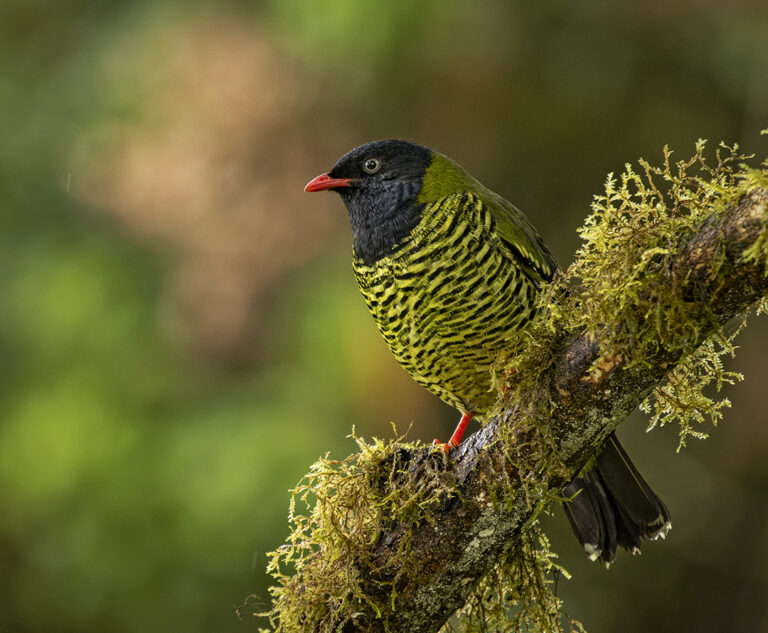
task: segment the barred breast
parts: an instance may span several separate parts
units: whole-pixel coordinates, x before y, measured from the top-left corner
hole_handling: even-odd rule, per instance
[[[491,385],[490,367],[503,353],[513,351],[520,342],[520,330],[534,315],[537,282],[526,275],[515,257],[497,235],[490,210],[473,193],[451,195],[425,207],[420,223],[389,255],[368,266],[356,258],[353,265],[362,294],[383,336],[396,358],[415,380],[453,407],[482,414],[495,400]]]

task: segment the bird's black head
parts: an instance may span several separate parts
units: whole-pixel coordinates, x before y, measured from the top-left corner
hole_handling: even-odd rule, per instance
[[[423,206],[417,203],[424,176],[434,154],[430,149],[410,142],[398,140],[384,140],[369,143],[356,148],[344,155],[328,173],[318,176],[306,186],[305,191],[333,190],[339,193],[348,211],[353,234],[355,255],[369,264],[392,252],[394,248],[419,222]]]

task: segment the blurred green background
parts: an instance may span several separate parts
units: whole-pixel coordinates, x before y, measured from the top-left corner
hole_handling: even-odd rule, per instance
[[[395,1],[364,3],[354,0],[239,2],[4,0],[0,5],[0,500],[0,632],[220,632],[256,630],[255,620],[238,621],[233,608],[252,592],[266,598],[265,554],[285,537],[288,492],[319,454],[346,455],[356,448],[346,433],[391,436],[391,421],[422,440],[449,434],[457,415],[408,379],[389,354],[365,308],[352,277],[347,216],[335,195],[304,195],[302,186],[353,146],[378,138],[399,137],[422,142],[454,157],[488,185],[526,210],[564,265],[578,245],[576,232],[608,173],[641,156],[657,162],[666,142],[685,158],[698,137],[735,142],[765,158],[768,144],[758,131],[768,126],[768,17],[764,0],[590,3]],[[727,390],[734,405],[711,441],[694,443],[677,456],[675,429],[645,435],[641,415],[623,425],[621,435],[641,469],[671,508],[675,526],[666,542],[650,544],[639,559],[622,555],[610,571],[585,560],[560,513],[546,523],[554,546],[575,579],[558,585],[569,612],[595,633],[611,631],[768,631],[768,414],[764,400],[768,361],[768,323],[752,321],[731,369],[744,372],[747,381]]]

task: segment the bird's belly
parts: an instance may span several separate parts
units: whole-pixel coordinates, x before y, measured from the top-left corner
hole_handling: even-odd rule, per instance
[[[361,288],[381,332],[396,358],[416,381],[456,408],[481,412],[491,405],[495,397],[491,390],[491,367],[507,353],[514,351],[520,339],[519,330],[530,319],[534,290],[529,281],[505,259],[498,257],[484,257],[480,266],[474,257],[465,262],[439,260],[417,270],[395,265],[379,272],[377,283]]]

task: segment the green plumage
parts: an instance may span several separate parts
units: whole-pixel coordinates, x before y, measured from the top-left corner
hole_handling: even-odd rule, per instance
[[[491,365],[516,348],[521,329],[534,315],[535,298],[542,282],[550,278],[556,269],[553,259],[523,214],[504,200],[486,189],[448,158],[434,152],[417,201],[423,205],[420,222],[389,254],[369,265],[356,256],[353,267],[363,296],[383,336],[396,358],[415,380],[449,404],[460,410],[483,413],[496,398],[491,391]]]

